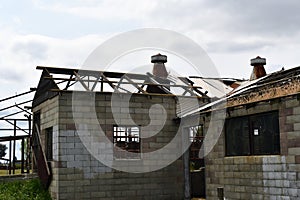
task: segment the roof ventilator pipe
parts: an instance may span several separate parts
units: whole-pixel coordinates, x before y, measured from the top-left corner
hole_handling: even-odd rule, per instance
[[[251,59],[251,66],[254,66],[253,69],[252,73],[250,77],[250,81],[253,80],[263,77],[267,74],[266,73],[264,66],[266,63],[266,59],[264,58],[262,58],[258,56],[255,58]]]
[[[168,77],[168,73],[164,64],[165,63],[167,62],[167,56],[165,55],[158,54],[156,55],[151,56],[151,63],[154,63],[153,69],[152,71],[153,75],[161,78],[166,79]]]

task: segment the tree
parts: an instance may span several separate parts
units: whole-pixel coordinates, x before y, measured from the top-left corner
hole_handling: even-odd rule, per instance
[[[0,158],[4,157],[6,155],[6,151],[7,149],[6,145],[0,144]]]

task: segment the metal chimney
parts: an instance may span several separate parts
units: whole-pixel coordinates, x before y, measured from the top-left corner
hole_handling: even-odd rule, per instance
[[[154,63],[152,74],[155,76],[166,79],[168,76],[168,74],[166,68],[164,64],[165,63],[167,62],[167,56],[165,55],[161,55],[159,52],[159,54],[151,56],[151,63]]]
[[[154,75],[154,79],[160,84],[166,85],[164,87],[160,87],[155,85],[148,85],[146,91],[149,93],[156,93],[163,94],[170,93],[166,90],[170,90],[169,86],[170,82],[167,78],[168,77],[168,73],[164,64],[165,63],[167,62],[167,56],[159,54],[151,56],[151,63],[154,63],[152,73]]]
[[[266,75],[266,72],[264,66],[266,63],[266,59],[264,58],[262,58],[258,56],[257,57],[250,60],[251,64],[251,66],[254,66],[253,69],[252,73],[250,77],[250,80],[254,80],[262,77]]]

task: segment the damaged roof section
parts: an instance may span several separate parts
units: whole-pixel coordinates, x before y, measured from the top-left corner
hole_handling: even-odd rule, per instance
[[[211,111],[219,105],[224,104],[226,108],[230,107],[241,106],[270,100],[300,94],[300,66],[286,70],[281,70],[264,76],[254,80],[245,81],[238,87],[231,92],[227,94],[227,96],[202,106],[195,110],[182,116],[182,117],[191,116],[197,114],[201,112]],[[217,108],[220,109],[220,107]]]
[[[177,77],[170,75],[165,79],[155,76],[151,73],[141,74],[136,74],[115,72],[99,71],[64,68],[46,67],[38,66],[36,69],[43,70],[33,102],[33,107],[48,99],[53,97],[60,92],[69,91],[78,91],[101,92],[135,93],[150,95],[150,94],[171,95],[209,99],[209,98],[205,93],[201,91],[202,87],[192,85],[190,79],[183,77]]]
[[[190,76],[189,79],[190,80],[192,81],[194,86],[201,86],[202,93],[203,92],[204,92],[211,98],[221,98],[226,96],[226,94],[230,93],[233,89],[239,86],[244,82],[247,81],[242,79],[224,78],[209,78],[193,76]]]
[[[103,71],[76,69],[38,66],[36,69],[43,70],[37,89],[33,102],[33,108],[48,99],[52,98],[62,92],[69,91],[107,92],[122,93],[136,93],[146,95],[170,95],[176,97],[176,115],[180,118],[198,109],[198,108],[224,97],[245,80],[225,78],[207,78],[195,76],[187,77],[180,77],[167,71],[165,64],[167,61],[167,56],[160,54],[151,56],[151,63],[153,63],[152,73],[148,72],[144,74],[139,74]]]
[[[269,100],[281,97],[297,94],[300,92],[300,67],[296,67],[288,70],[283,70],[272,73],[258,79],[252,81],[248,81],[243,84],[239,87],[234,90],[227,98],[227,106],[230,107],[235,106],[267,100]]]
[[[195,76],[187,77],[181,77],[168,72],[165,66],[167,60],[167,56],[158,54],[151,57],[151,61],[153,65],[152,73],[148,72],[144,74],[139,74],[103,71],[63,68],[37,66],[37,69],[42,70],[42,73],[33,102],[33,107],[57,95],[61,92],[70,91],[106,92],[123,93],[136,93],[146,95],[169,95],[177,97],[177,116],[181,117],[198,109],[198,108],[224,97],[234,89],[244,82],[246,80],[226,78],[207,78]]]

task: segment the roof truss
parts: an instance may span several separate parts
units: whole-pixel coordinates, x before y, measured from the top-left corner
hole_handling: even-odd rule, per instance
[[[49,88],[52,92],[57,92],[75,90],[79,88],[84,91],[99,92],[106,92],[129,93],[136,93],[149,94],[146,88],[150,86],[159,88],[166,94],[174,94],[171,90],[182,91],[174,95],[179,96],[193,96],[203,98],[209,98],[206,94],[200,91],[201,87],[193,86],[191,81],[186,78],[182,77],[172,77],[167,81],[158,77],[156,77],[149,73],[145,74],[138,74],[115,72],[100,71],[63,68],[48,67],[38,66],[37,69],[42,70],[44,77],[40,78],[55,83],[55,87]]]

